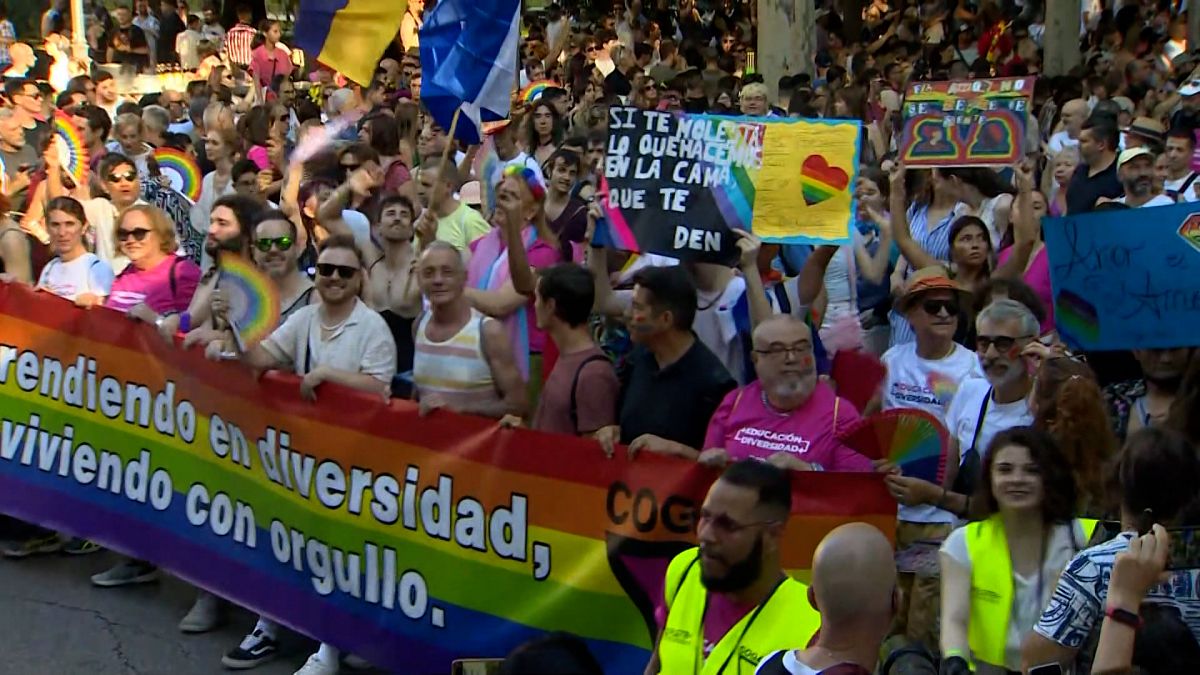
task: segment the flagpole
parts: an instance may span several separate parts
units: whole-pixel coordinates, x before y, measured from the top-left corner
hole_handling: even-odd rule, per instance
[[[442,161],[443,167],[449,158],[450,153],[456,142],[455,135],[458,122],[461,111],[461,107],[459,107],[454,112],[448,134],[448,141],[443,152]]]

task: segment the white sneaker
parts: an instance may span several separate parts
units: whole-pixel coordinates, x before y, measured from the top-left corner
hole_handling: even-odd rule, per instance
[[[113,587],[157,581],[159,577],[158,568],[146,562],[126,559],[108,570],[92,576],[91,580],[94,585],[101,587]]]
[[[338,675],[340,669],[338,663],[330,663],[320,658],[319,654],[313,654],[299,670],[295,671],[294,675]]]
[[[343,665],[352,670],[365,670],[373,668],[372,664],[363,658],[353,654],[347,654],[342,659]]]
[[[184,633],[195,634],[208,632],[216,628],[220,622],[220,600],[217,596],[202,590],[198,592],[195,603],[189,611],[182,619],[179,624],[179,630]]]

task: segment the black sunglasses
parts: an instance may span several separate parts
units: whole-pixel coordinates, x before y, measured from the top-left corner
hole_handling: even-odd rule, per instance
[[[128,182],[136,182],[138,175],[135,169],[122,174],[111,173],[106,176],[106,180],[114,183],[123,181]]]
[[[273,246],[280,251],[285,251],[290,250],[294,243],[292,237],[288,236],[282,236],[274,238],[260,238],[255,241],[255,247],[262,252],[269,252]]]
[[[1007,352],[1013,348],[1018,340],[1030,338],[1031,336],[1010,337],[1008,336],[996,336],[978,335],[976,341],[977,351],[982,354],[988,351],[989,347],[994,346],[999,353]]]
[[[131,230],[121,229],[118,230],[118,240],[124,242],[131,238],[134,240],[139,242],[144,240],[151,230],[146,228],[136,228]]]
[[[929,299],[923,301],[921,306],[926,313],[932,316],[936,316],[944,309],[949,316],[958,316],[960,309],[956,300],[943,300]]]
[[[319,275],[323,277],[333,277],[335,274],[342,279],[351,279],[359,272],[359,268],[350,266],[339,265],[327,263],[318,263],[316,267]]]

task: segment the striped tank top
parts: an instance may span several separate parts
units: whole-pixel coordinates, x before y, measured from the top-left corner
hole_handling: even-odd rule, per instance
[[[426,332],[431,313],[425,312],[420,319],[416,335],[413,368],[413,381],[421,398],[434,394],[445,400],[448,408],[457,410],[463,404],[474,404],[500,401],[500,396],[483,351],[482,324],[488,318],[472,308],[470,320],[453,336],[442,342],[434,342],[427,337]]]

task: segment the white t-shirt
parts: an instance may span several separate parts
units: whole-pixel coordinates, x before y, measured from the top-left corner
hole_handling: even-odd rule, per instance
[[[1138,207],[1132,207],[1135,208],[1150,208],[1154,207],[1174,205],[1176,202],[1164,194],[1158,194],[1147,202]],[[1113,201],[1124,204],[1126,203],[1127,197],[1123,196]]]
[[[1067,148],[1078,147],[1079,143],[1078,139],[1071,139],[1066,130],[1062,130],[1055,133],[1051,136],[1048,142],[1048,147],[1050,154],[1055,155]]]
[[[1021,643],[1030,633],[1053,594],[1059,576],[1077,552],[1086,546],[1086,537],[1081,527],[1076,524],[1059,524],[1052,527],[1043,562],[1039,590],[1039,574],[1033,574],[1027,577],[1014,572],[1013,606],[1009,621],[1005,649],[1005,668],[1012,670],[1021,670]],[[972,564],[966,541],[966,528],[959,528],[950,533],[940,550],[950,558],[970,571]]]
[[[1034,419],[1026,397],[1011,403],[997,403],[990,395],[992,385],[984,378],[972,378],[961,383],[952,401],[946,416],[946,425],[949,432],[959,445],[960,457],[964,457],[973,444],[980,413],[986,396],[987,402],[982,424],[979,428],[978,442],[975,446],[982,460],[996,433],[1015,427],[1032,425]]]
[[[396,372],[396,351],[395,342],[383,318],[359,300],[343,325],[326,341],[321,340],[319,304],[305,306],[292,313],[261,345],[279,361],[290,365],[295,373],[302,376],[319,366],[355,373],[368,374],[382,382],[390,382]]]
[[[929,360],[918,357],[916,342],[895,345],[880,357],[887,369],[882,395],[882,409],[909,408],[921,410],[931,414],[945,425],[948,411],[962,382],[970,378],[983,376],[976,353],[956,343],[950,355],[938,360]],[[924,504],[917,506],[900,506],[899,517],[901,521],[926,523],[954,523],[955,515],[932,505]]]
[[[783,657],[782,664],[786,671],[792,675],[820,675],[820,671],[812,668],[804,664],[797,659],[795,649],[788,651]],[[764,664],[775,656],[776,652],[772,652],[762,659],[759,666],[755,671],[756,675],[763,670]]]
[[[1164,192],[1177,194],[1179,203],[1200,201],[1200,196],[1196,196],[1195,186],[1200,183],[1200,177],[1192,179],[1197,173],[1190,171],[1180,179],[1168,179],[1164,181]],[[1189,178],[1191,181],[1189,185]]]
[[[114,274],[111,266],[92,253],[86,253],[68,262],[64,262],[59,258],[52,259],[43,269],[38,281],[37,287],[69,300],[75,300],[79,294],[90,293],[104,298],[109,295],[114,279]]]

